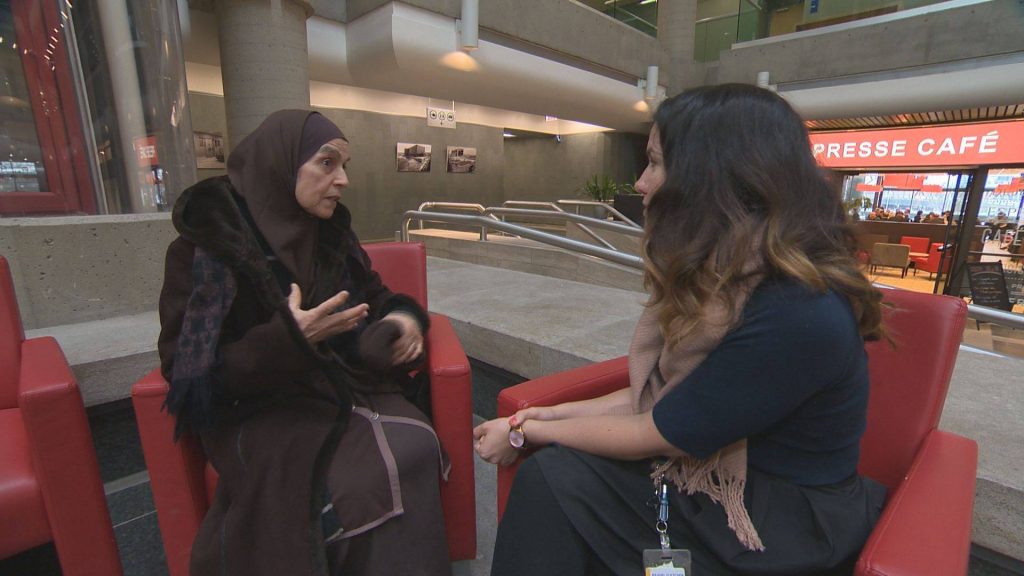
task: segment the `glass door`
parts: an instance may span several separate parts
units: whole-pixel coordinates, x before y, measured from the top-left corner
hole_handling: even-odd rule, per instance
[[[845,207],[858,232],[859,256],[869,277],[875,282],[921,292],[943,293],[959,242],[960,226],[966,205],[970,176],[967,172],[953,171],[949,172],[868,172],[845,174],[843,180],[843,198]],[[908,262],[895,265],[887,260],[882,266],[871,259],[876,243],[901,244],[909,247]]]

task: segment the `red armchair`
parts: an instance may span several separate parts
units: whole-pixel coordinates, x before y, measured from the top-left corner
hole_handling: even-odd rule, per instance
[[[172,442],[174,421],[162,408],[168,385],[157,368],[133,386],[132,397],[169,569],[171,576],[187,576],[192,542],[213,496],[218,474],[208,464],[196,439],[187,434],[177,443]],[[438,314],[431,314],[431,328],[426,337],[427,365],[430,375],[434,428],[452,464],[448,482],[442,484],[442,499],[449,550],[452,561],[476,558],[476,519],[472,427],[471,376],[468,360],[448,319]],[[391,290],[410,295],[426,309],[427,297],[425,247],[419,243],[383,243],[365,245],[375,268]]]
[[[929,273],[929,279],[934,274],[939,272],[941,261],[942,274],[948,273],[952,261],[951,254],[944,255],[940,248],[944,245],[941,243],[932,243],[929,248],[926,257],[910,257],[914,265],[914,274],[916,275],[918,271],[924,271]]]
[[[860,472],[886,485],[890,491],[885,509],[859,558],[855,573],[859,576],[901,575],[962,576],[967,572],[977,460],[977,444],[971,440],[937,429],[965,322],[966,306],[959,298],[928,295],[899,290],[886,290],[884,299],[894,307],[885,311],[887,326],[897,343],[896,349],[881,341],[867,344],[871,385],[867,429],[861,444]],[[629,384],[626,358],[620,358],[532,380],[503,390],[498,399],[498,415],[503,418],[529,405],[546,405],[601,396]],[[498,512],[502,514],[515,472],[515,466],[498,469]]]
[[[76,381],[57,342],[51,337],[26,340],[7,261],[0,256],[0,560],[53,540],[64,576],[121,574],[122,570],[86,414]]]
[[[927,253],[930,239],[926,237],[901,236],[899,243],[910,246],[910,253],[922,254]]]

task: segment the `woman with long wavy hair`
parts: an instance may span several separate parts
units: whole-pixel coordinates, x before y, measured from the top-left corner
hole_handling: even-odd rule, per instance
[[[866,425],[868,374],[863,340],[882,337],[880,295],[858,268],[853,234],[837,192],[814,161],[802,120],[783,99],[769,91],[746,85],[721,85],[690,90],[664,102],[657,110],[647,149],[649,164],[635,187],[644,197],[646,220],[643,249],[649,297],[629,349],[630,386],[597,399],[521,410],[511,418],[486,421],[474,430],[479,455],[501,466],[516,461],[522,446],[549,446],[526,460],[519,469],[497,537],[492,574],[630,574],[642,571],[644,549],[659,549],[659,507],[652,488],[666,487],[668,541],[673,549],[690,549],[696,574],[848,574],[884,503],[884,487],[856,474],[860,440]]]

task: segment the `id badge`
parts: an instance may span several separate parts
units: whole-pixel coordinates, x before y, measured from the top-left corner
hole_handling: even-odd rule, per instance
[[[657,549],[648,549],[643,551],[643,558],[645,571],[643,576],[688,576],[691,572],[691,556],[689,550],[671,549],[667,550]]]

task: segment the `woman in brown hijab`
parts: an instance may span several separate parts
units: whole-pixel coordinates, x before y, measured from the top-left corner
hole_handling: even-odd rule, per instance
[[[318,113],[288,109],[273,114],[236,146],[228,161],[228,176],[208,179],[186,190],[174,207],[173,222],[180,235],[169,247],[160,302],[161,330],[159,345],[163,374],[172,383],[166,406],[177,418],[177,433],[195,432],[220,478],[215,497],[193,543],[191,574],[301,575],[352,574],[450,574],[438,485],[446,471],[438,440],[423,413],[400,395],[410,370],[421,361],[428,316],[412,299],[386,289],[352,230],[350,212],[340,203],[348,183],[349,142],[335,125]]]

